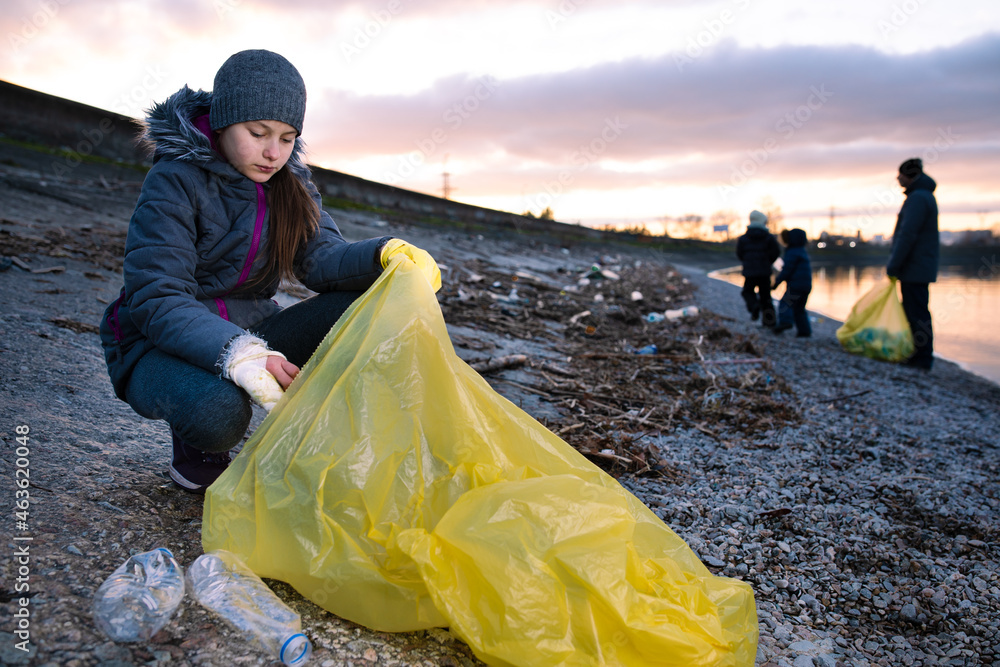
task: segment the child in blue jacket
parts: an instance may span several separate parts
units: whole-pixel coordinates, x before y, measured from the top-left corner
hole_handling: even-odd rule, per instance
[[[786,282],[786,289],[779,303],[777,323],[773,329],[775,333],[779,334],[795,325],[798,337],[811,337],[811,327],[806,310],[806,305],[812,286],[810,258],[806,250],[807,238],[806,233],[800,229],[782,230],[780,237],[786,248],[784,255],[784,265],[776,278],[772,289],[776,289],[780,283]]]
[[[326,211],[303,158],[301,138],[307,92],[299,72],[283,56],[260,49],[233,54],[217,72],[212,93],[183,88],[148,111],[142,137],[155,154],[129,225],[123,267],[124,286],[101,320],[101,340],[115,393],[143,417],[167,421],[173,438],[170,478],[184,490],[200,494],[229,466],[230,450],[242,440],[252,415],[251,401],[270,410],[341,314],[374,282],[394,255],[407,256],[419,266],[436,290],[440,288],[440,271],[428,253],[391,236],[348,243]],[[296,280],[318,295],[282,310],[273,299],[282,278]]]

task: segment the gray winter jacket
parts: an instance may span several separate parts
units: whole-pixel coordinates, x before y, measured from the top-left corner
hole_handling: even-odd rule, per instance
[[[281,309],[272,299],[280,282],[275,276],[246,288],[263,269],[268,233],[267,184],[260,185],[243,176],[214,150],[206,120],[212,94],[185,87],[149,111],[142,137],[155,148],[154,164],[147,175],[128,229],[124,261],[124,286],[119,299],[107,308],[101,322],[101,339],[115,394],[122,399],[134,364],[154,347],[214,373],[220,371],[217,365],[227,343]],[[353,243],[346,241],[330,216],[322,209],[320,196],[302,159],[302,144],[298,138],[286,167],[304,182],[321,209],[320,230],[300,250],[294,261],[295,275],[307,288],[319,292],[367,289],[383,271],[376,251],[383,237]]]
[[[939,260],[939,252],[938,207],[933,193],[936,187],[935,181],[925,174],[919,174],[905,190],[906,198],[899,213],[893,235],[891,254],[886,267],[888,276],[893,276],[904,282],[927,283],[936,282]]]

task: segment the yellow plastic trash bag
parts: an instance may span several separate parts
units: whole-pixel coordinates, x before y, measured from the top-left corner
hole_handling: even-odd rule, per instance
[[[895,278],[886,278],[858,300],[845,322],[836,332],[837,339],[848,352],[863,355],[875,359],[896,362],[903,361],[912,356],[914,349],[913,337],[901,303],[897,295]]]
[[[341,617],[384,632],[448,627],[490,665],[754,665],[758,632],[753,592],[745,582],[711,575],[686,544],[632,494],[532,418],[498,394],[454,352],[432,288],[411,262],[399,257],[339,321],[233,463],[206,494],[203,527],[204,551],[223,549],[237,554],[260,576],[286,581],[305,597]]]

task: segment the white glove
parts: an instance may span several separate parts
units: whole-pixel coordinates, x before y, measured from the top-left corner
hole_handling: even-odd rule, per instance
[[[252,335],[242,335],[231,341],[224,355],[222,364],[223,377],[232,381],[246,391],[252,400],[269,412],[283,395],[282,387],[272,374],[265,369],[268,356],[278,356],[285,360],[284,355],[268,349],[264,341]]]

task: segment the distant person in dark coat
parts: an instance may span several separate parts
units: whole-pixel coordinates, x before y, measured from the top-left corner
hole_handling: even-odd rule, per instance
[[[933,366],[933,336],[931,316],[929,310],[929,283],[936,281],[939,259],[938,209],[934,194],[936,182],[923,172],[920,158],[911,158],[900,164],[897,180],[907,195],[899,213],[893,235],[891,254],[886,267],[888,276],[898,278],[901,288],[902,304],[914,338],[915,353],[905,364],[927,370]]]
[[[755,321],[762,316],[762,324],[767,327],[774,327],[777,322],[775,311],[771,297],[771,266],[781,254],[781,249],[775,236],[767,230],[767,215],[754,209],[749,216],[749,224],[747,232],[740,236],[737,241],[736,254],[742,263],[742,274],[745,278],[742,296],[751,315],[751,319]]]
[[[812,286],[810,259],[806,249],[807,235],[803,229],[782,230],[780,237],[786,247],[783,267],[776,278],[772,289],[776,289],[782,282],[786,282],[786,289],[779,303],[778,314],[778,322],[773,331],[779,334],[795,325],[798,337],[811,337],[811,327],[806,310],[806,305]]]

